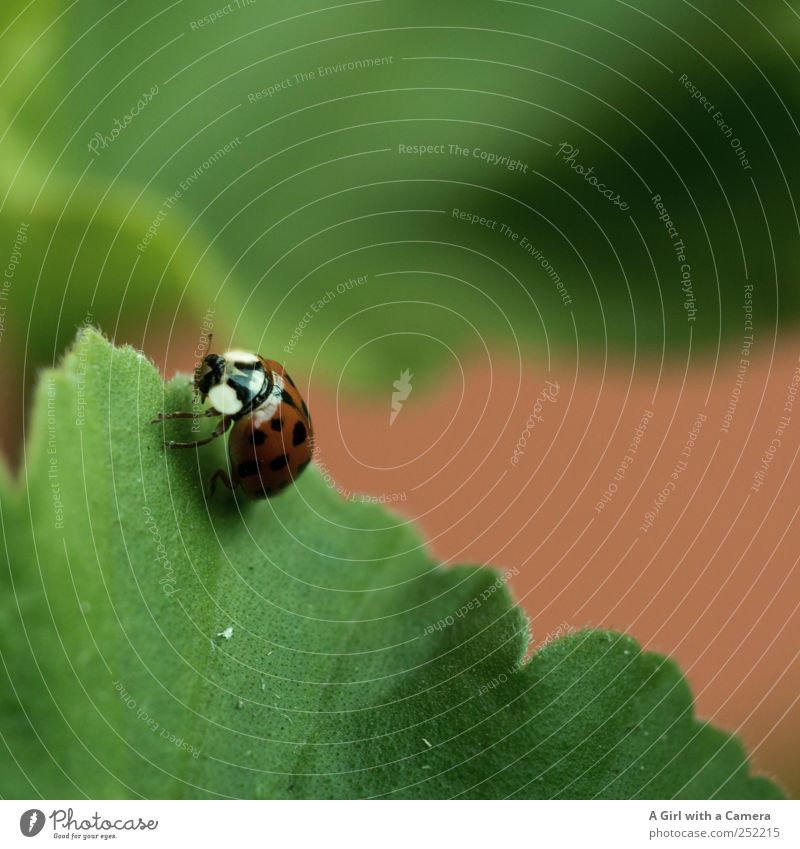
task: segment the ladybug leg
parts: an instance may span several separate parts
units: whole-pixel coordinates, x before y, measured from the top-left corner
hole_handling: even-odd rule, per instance
[[[178,442],[170,440],[165,443],[168,448],[187,448],[198,447],[209,443],[225,433],[234,422],[233,416],[225,416],[223,415],[219,423],[210,436],[204,439],[191,442]]]
[[[210,480],[210,495],[213,496],[215,492],[217,481],[221,481],[226,488],[232,491],[234,486],[228,473],[223,469],[218,469],[212,476]]]
[[[186,412],[180,412],[160,413],[149,423],[159,423],[171,419],[182,419],[198,417],[210,417],[222,415],[211,407],[202,413]]]

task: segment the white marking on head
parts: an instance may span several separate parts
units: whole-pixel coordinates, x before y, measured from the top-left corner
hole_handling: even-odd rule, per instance
[[[234,389],[226,384],[218,384],[210,388],[208,395],[209,400],[213,407],[219,412],[225,415],[231,415],[235,414],[241,410],[243,405],[237,396]]]
[[[243,363],[254,363],[259,361],[259,356],[255,353],[238,350],[231,350],[222,355],[226,362],[226,364]]]
[[[252,370],[248,383],[248,388],[253,396],[257,396],[265,386],[267,379],[265,372],[258,370]]]

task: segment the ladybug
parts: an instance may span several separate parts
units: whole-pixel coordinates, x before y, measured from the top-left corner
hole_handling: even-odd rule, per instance
[[[291,378],[282,365],[257,354],[234,350],[221,354],[207,353],[195,373],[194,387],[201,400],[210,402],[211,407],[199,415],[206,417],[220,417],[220,422],[208,438],[192,442],[167,441],[166,446],[173,449],[197,447],[211,442],[232,428],[229,439],[230,475],[223,469],[216,471],[211,480],[212,495],[218,480],[230,489],[241,486],[247,496],[256,499],[274,496],[296,479],[311,462],[313,451],[313,430],[308,408]],[[190,418],[197,416],[192,412],[160,413],[152,423],[159,423],[169,419]]]

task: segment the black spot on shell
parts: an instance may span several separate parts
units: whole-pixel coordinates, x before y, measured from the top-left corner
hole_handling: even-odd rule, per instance
[[[240,478],[248,477],[256,475],[259,475],[259,465],[257,461],[253,460],[248,460],[239,464],[237,468],[237,473]]]
[[[283,427],[283,421],[281,417],[276,417],[271,420],[271,424],[272,430],[280,432]]]
[[[281,396],[283,403],[296,408],[295,402],[291,395],[288,391],[284,389],[281,393]]]
[[[279,471],[286,467],[288,463],[288,459],[285,454],[277,457],[273,459],[270,463],[270,469],[274,471]]]
[[[297,421],[293,429],[292,441],[294,446],[301,445],[307,439],[307,431],[303,422]]]
[[[284,377],[287,379],[290,384],[290,385],[296,389],[296,386],[294,382],[288,373],[284,373]]]
[[[258,429],[254,429],[252,433],[252,442],[254,446],[259,446],[264,444],[266,440],[266,434],[262,430]]]

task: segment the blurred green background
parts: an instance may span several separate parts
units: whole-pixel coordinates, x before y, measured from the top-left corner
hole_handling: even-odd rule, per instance
[[[563,356],[625,363],[643,357],[683,364],[698,351],[713,359],[742,345],[745,285],[753,285],[754,325],[767,337],[793,329],[800,305],[796,286],[798,149],[800,15],[795,5],[777,0],[686,2],[679,0],[580,0],[536,4],[511,0],[360,0],[332,5],[316,2],[204,2],[7,0],[0,9],[0,321],[0,347],[7,369],[0,395],[4,452],[15,456],[37,369],[55,362],[83,322],[92,321],[113,337],[188,368],[209,319],[219,339],[287,361],[293,371],[383,402],[400,367],[415,374],[417,391],[431,390],[458,358],[487,350],[531,361]],[[616,205],[600,193],[593,177],[620,200]]]
[[[496,350],[574,351],[577,342],[613,356],[632,352],[683,357],[688,344],[714,351],[741,331],[743,282],[754,282],[756,321],[763,327],[794,320],[798,305],[793,271],[799,221],[792,194],[797,184],[797,16],[785,3],[573,2],[552,7],[518,2],[353,2],[330,7],[304,2],[19,2],[3,4],[0,166],[4,185],[0,241],[8,254],[21,221],[30,223],[24,254],[7,308],[5,356],[25,357],[25,373],[55,357],[88,314],[117,338],[147,347],[156,335],[195,339],[210,308],[219,334],[266,351],[288,348],[298,371],[316,366],[356,390],[386,379],[386,363],[407,362],[422,381],[458,352],[488,343]],[[697,315],[690,323],[675,246],[651,199],[658,193],[685,245]],[[558,154],[563,142],[580,151],[576,159],[629,206],[615,206]],[[332,299],[289,344],[302,316],[337,283],[359,275],[368,281]],[[498,223],[492,229],[453,218],[454,208]],[[441,145],[424,156],[400,151],[415,145]],[[514,170],[480,157],[484,154],[515,161]],[[739,139],[750,168],[738,158],[729,135]],[[693,98],[683,76],[708,100]]]

